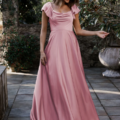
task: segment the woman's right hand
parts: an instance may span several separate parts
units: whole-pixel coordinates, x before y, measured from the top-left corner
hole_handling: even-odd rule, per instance
[[[43,66],[44,64],[44,67],[47,61],[45,52],[40,52],[40,59]]]

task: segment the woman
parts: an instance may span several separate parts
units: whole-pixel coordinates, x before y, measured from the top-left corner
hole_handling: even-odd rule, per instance
[[[92,31],[82,30],[80,25],[79,18],[79,14],[80,10],[77,6],[79,0],[55,0],[52,2],[48,2],[44,4],[41,10],[42,12],[42,26],[40,36],[40,52],[41,56],[40,59],[40,63],[35,87],[33,97],[33,102],[30,117],[31,120],[99,120],[94,104],[92,100],[90,92],[86,82],[85,77],[81,56],[79,45],[76,37],[73,31],[73,27],[76,34],[86,36],[96,35],[104,39],[109,33],[102,31]],[[47,26],[48,21],[49,19],[51,31],[48,43],[44,51],[45,40],[46,38]]]

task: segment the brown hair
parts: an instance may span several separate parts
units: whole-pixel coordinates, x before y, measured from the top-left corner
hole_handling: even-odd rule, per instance
[[[78,7],[79,3],[79,0],[70,0],[68,4],[67,2],[66,5],[68,5],[68,6],[71,10],[71,8],[75,3]],[[54,4],[62,6],[61,5],[61,3],[65,0],[52,0]]]

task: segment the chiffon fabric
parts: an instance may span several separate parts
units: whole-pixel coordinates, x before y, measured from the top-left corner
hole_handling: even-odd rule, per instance
[[[41,12],[43,9],[45,13],[49,18],[50,28],[51,30],[47,46],[45,48],[45,52],[47,60],[46,64],[45,66],[41,64],[41,60],[40,62],[37,75],[35,87],[33,97],[32,106],[30,114],[30,120],[99,120],[94,104],[91,97],[87,83],[85,79],[85,75],[83,67],[79,45],[76,37],[73,31],[73,21],[75,18],[75,14],[79,13],[80,11],[79,7],[78,6],[74,4],[71,8],[71,10],[65,13],[61,13],[54,10],[52,6],[51,2],[46,2],[41,9]]]

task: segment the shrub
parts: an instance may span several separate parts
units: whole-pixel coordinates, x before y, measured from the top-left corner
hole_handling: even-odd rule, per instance
[[[33,35],[29,35],[30,34],[26,35],[18,35],[10,39],[9,39],[8,43],[8,47],[6,52],[5,53],[4,57],[10,67],[14,67],[16,71],[18,71],[22,69],[29,69],[33,67],[34,63],[33,63],[36,58],[36,53],[39,49],[39,43],[38,45],[39,38]]]

